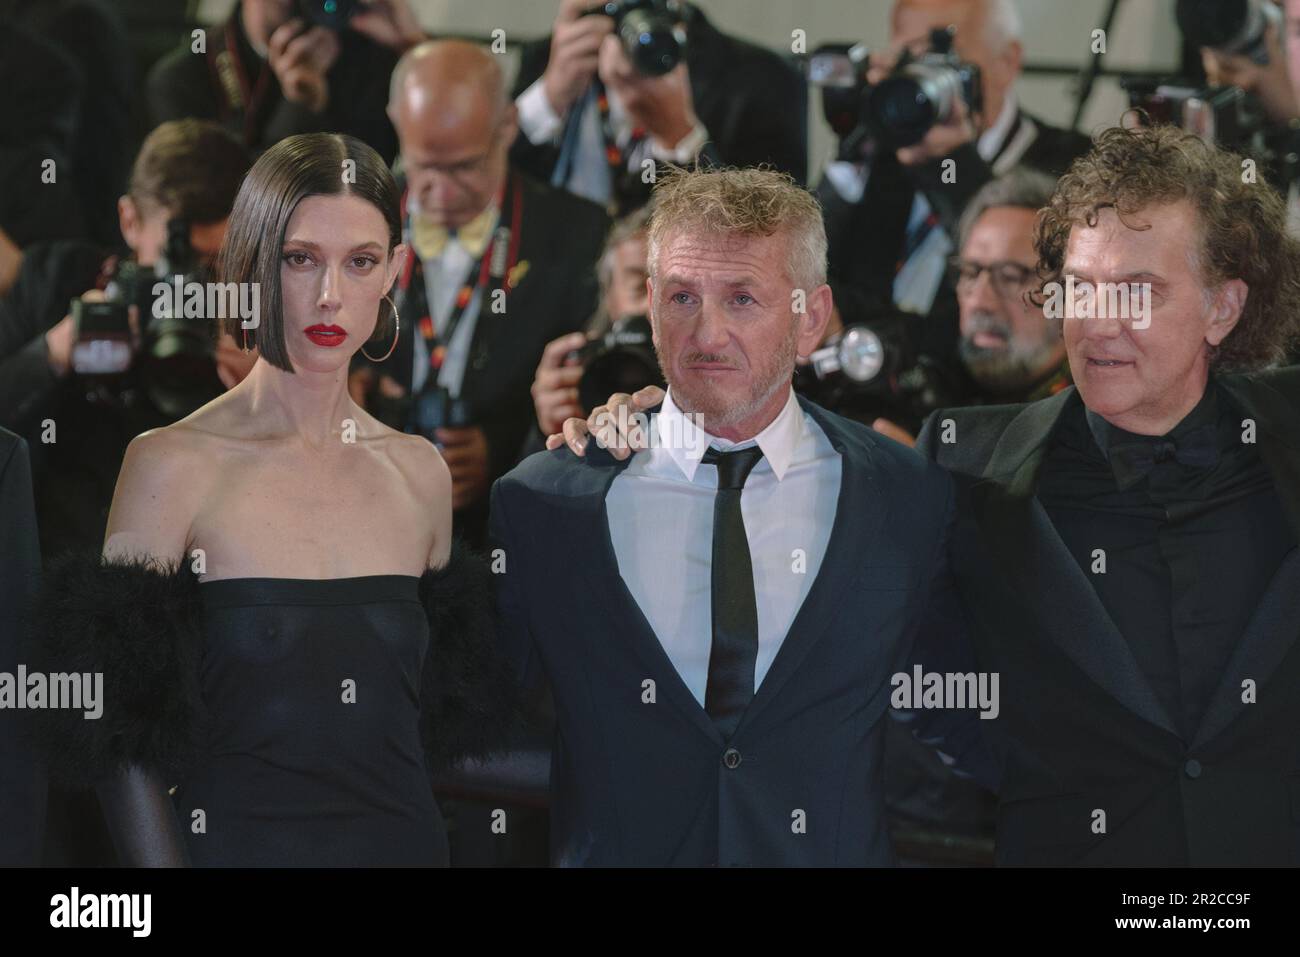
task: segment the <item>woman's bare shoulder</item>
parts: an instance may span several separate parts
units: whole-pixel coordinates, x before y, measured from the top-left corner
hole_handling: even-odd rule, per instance
[[[212,436],[180,422],[138,434],[128,445],[118,477],[107,526],[104,550],[106,555],[147,555],[170,560],[181,558],[188,545],[190,526],[215,472]]]

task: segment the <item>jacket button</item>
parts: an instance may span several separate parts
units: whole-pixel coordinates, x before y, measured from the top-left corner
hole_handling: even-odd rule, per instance
[[[1199,778],[1202,772],[1202,765],[1197,759],[1190,759],[1185,763],[1184,770],[1187,777],[1194,779]]]
[[[742,759],[740,754],[735,748],[728,748],[724,753],[723,758],[723,762],[726,767],[730,769],[734,769],[740,765]]]

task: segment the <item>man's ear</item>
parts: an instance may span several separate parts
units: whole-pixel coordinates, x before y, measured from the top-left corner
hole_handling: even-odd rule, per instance
[[[802,358],[806,358],[821,344],[833,311],[833,296],[830,286],[825,283],[807,292],[804,297],[804,309],[794,313],[797,324],[797,355]]]
[[[133,248],[138,244],[141,225],[141,217],[138,208],[129,195],[121,195],[117,202],[120,232],[128,247]]]
[[[1214,301],[1209,324],[1205,336],[1206,342],[1212,346],[1218,346],[1232,331],[1240,319],[1248,296],[1248,286],[1243,280],[1236,278],[1224,282],[1214,294]]]

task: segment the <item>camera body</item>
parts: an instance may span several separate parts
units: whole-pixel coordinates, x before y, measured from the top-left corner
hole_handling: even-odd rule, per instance
[[[144,266],[130,259],[118,260],[106,286],[104,301],[74,299],[70,308],[76,330],[71,362],[73,372],[106,389],[120,393],[139,386],[162,414],[179,418],[220,394],[223,388],[215,367],[216,319],[184,309],[184,296],[155,297],[155,286],[160,282],[179,290],[206,285],[208,277],[189,241],[189,222],[176,217],[168,222],[168,236],[163,256],[155,267]],[[138,351],[130,320],[130,307],[136,307],[140,331]]]
[[[1300,178],[1300,124],[1294,121],[1284,127],[1270,122],[1256,98],[1238,87],[1198,87],[1188,80],[1153,81],[1145,78],[1123,77],[1120,84],[1128,94],[1131,109],[1141,110],[1149,122],[1173,124],[1200,137],[1207,142],[1252,158],[1275,187],[1284,192],[1289,184]]]
[[[812,54],[809,63],[809,81],[823,90],[823,111],[833,130],[841,136],[841,159],[855,158],[868,140],[874,139],[894,149],[919,143],[934,125],[949,121],[961,100],[972,114],[982,111],[982,88],[979,67],[961,60],[952,50],[954,29],[931,30],[930,51],[915,57],[905,50],[888,77],[872,87],[865,78],[871,62],[869,51],[863,44],[824,46]]]
[[[581,406],[589,410],[604,403],[609,396],[617,392],[631,393],[651,383],[662,387],[666,385],[654,348],[650,322],[645,315],[632,315],[616,319],[606,334],[569,353],[567,358],[581,363],[585,367],[578,387]]]
[[[614,32],[619,38],[628,58],[639,72],[646,76],[658,76],[670,72],[685,56],[687,37],[681,23],[683,15],[682,5],[676,0],[609,0],[587,11],[583,15],[603,15],[614,19]]]

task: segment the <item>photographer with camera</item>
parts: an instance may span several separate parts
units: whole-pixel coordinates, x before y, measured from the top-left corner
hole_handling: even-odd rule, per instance
[[[527,178],[509,164],[509,147],[516,134],[515,111],[497,57],[475,44],[457,40],[428,41],[404,55],[393,74],[390,114],[400,138],[403,175],[403,229],[414,253],[392,298],[400,319],[396,338],[367,347],[368,357],[355,363],[350,380],[353,398],[391,427],[423,435],[439,446],[452,475],[456,529],[473,542],[486,533],[486,494],[492,480],[514,466],[534,416],[529,387],[547,341],[583,327],[596,303],[592,272],[609,225],[600,207]]]
[[[193,276],[218,252],[238,187],[249,165],[247,153],[232,135],[214,123],[186,119],[163,124],[147,136],[133,164],[128,190],[117,202],[124,256],[80,240],[29,244],[11,291],[0,300],[0,340],[26,343],[0,360],[0,423],[22,436],[31,455],[39,552],[47,562],[69,549],[102,546],[109,508],[127,445],[140,432],[175,421],[190,410],[168,411],[157,403],[186,398],[197,388],[215,394],[243,378],[256,355],[246,356],[228,335],[214,340],[214,328],[204,319],[187,319],[188,332],[158,315],[144,299],[151,292],[153,272],[170,280],[173,267]],[[43,856],[46,864],[114,863],[116,859],[93,794],[51,788]],[[93,371],[107,357],[127,367],[116,375]]]
[[[397,150],[396,136],[385,114],[389,78],[398,56],[426,38],[406,0],[241,0],[223,25],[207,32],[205,50],[195,51],[190,43],[161,59],[149,74],[147,92],[152,122],[188,117],[217,120],[241,138],[247,148],[257,154],[289,134],[330,130],[360,137],[391,163]]]
[[[215,124],[188,120],[164,124],[149,135],[134,163],[129,188],[118,204],[122,238],[128,253],[122,257],[80,240],[29,245],[12,290],[0,300],[0,338],[26,344],[0,361],[0,424],[26,437],[32,449],[42,550],[48,556],[66,547],[102,542],[107,510],[126,443],[140,431],[179,418],[169,406],[198,387],[215,395],[240,379],[250,364],[229,338],[215,341],[207,327],[157,337],[161,323],[150,303],[153,269],[167,260],[168,282],[175,267],[196,270],[220,248],[227,216],[249,160],[240,143]],[[179,368],[194,381],[176,381],[172,373]],[[111,373],[105,361],[118,364]]]
[[[568,333],[548,343],[537,368],[531,391],[539,430],[530,434],[525,453],[541,450],[545,437],[559,431],[567,417],[586,417],[586,409],[605,399],[611,392],[628,391],[662,379],[649,336],[647,316],[647,228],[652,207],[648,204],[617,221],[612,227],[596,269],[601,301],[585,332]]]
[[[1087,137],[1051,126],[1021,109],[1014,89],[1023,58],[1018,15],[1011,0],[897,0],[892,11],[890,49],[867,56],[859,47],[824,66],[813,56],[814,80],[830,86],[825,108],[841,139],[841,156],[828,166],[817,191],[824,208],[830,242],[831,283],[842,325],[870,322],[882,312],[928,317],[910,331],[916,351],[956,369],[957,318],[951,291],[942,284],[962,211],[983,183],[1019,164],[1057,175],[1088,148]]]
[[[680,0],[561,0],[552,36],[524,46],[515,92],[521,130],[512,152],[514,161],[531,175],[601,204],[619,216],[647,202],[653,184],[642,172],[665,163],[687,166],[700,162],[738,166],[770,164],[803,182],[806,177],[805,86],[797,71],[775,53],[724,34],[708,21],[698,5]]]

